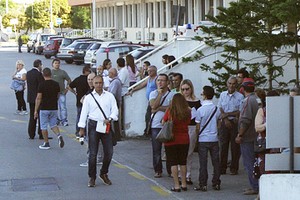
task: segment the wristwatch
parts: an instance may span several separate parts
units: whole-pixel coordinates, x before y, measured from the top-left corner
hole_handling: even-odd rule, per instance
[[[107,119],[110,121],[114,120],[110,117]]]

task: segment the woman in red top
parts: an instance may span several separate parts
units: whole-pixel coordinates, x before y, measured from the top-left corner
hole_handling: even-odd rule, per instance
[[[189,144],[188,126],[190,122],[191,118],[191,112],[189,108],[188,104],[184,97],[179,93],[174,95],[171,103],[164,116],[163,122],[170,120],[174,121],[173,122],[173,128],[174,140],[170,142],[164,143],[167,158],[171,166],[171,169],[174,182],[174,187],[171,188],[171,191],[180,192],[181,190],[186,191],[187,189],[186,177],[187,169],[186,167]],[[181,179],[182,183],[180,188],[179,182],[178,175],[178,164],[180,167]]]

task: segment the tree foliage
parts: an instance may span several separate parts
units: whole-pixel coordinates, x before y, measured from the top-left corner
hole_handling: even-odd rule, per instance
[[[91,25],[91,11],[90,7],[72,7],[70,16],[71,18],[72,24],[72,28],[77,29],[89,29]]]

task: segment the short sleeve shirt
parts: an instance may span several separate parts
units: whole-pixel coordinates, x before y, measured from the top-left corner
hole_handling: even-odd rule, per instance
[[[58,104],[57,106],[58,99],[58,95],[60,91],[59,85],[56,81],[50,80],[46,80],[40,84],[38,89],[38,93],[42,93],[42,100],[40,105],[40,109],[43,110],[58,110]]]
[[[162,128],[162,126],[161,121],[165,113],[166,112],[161,111],[157,111],[157,112],[154,117],[151,126],[151,128]],[[161,101],[163,101],[164,97],[166,97],[162,105],[160,106],[169,106],[170,103],[174,95],[174,93],[170,91],[169,91],[165,93],[163,97],[162,95]],[[158,92],[159,91],[155,90],[151,92],[149,97],[149,101],[156,98],[158,96]],[[153,112],[152,115],[154,114]]]
[[[59,83],[60,91],[61,92],[63,92],[65,89],[65,81],[67,81],[71,80],[69,76],[65,71],[60,69],[56,70],[52,69],[52,79],[57,82]]]

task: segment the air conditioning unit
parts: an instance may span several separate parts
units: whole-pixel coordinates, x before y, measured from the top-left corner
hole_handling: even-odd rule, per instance
[[[103,31],[103,37],[106,38],[108,37],[108,31]]]
[[[126,39],[127,37],[127,32],[125,31],[121,31],[120,37],[122,38],[120,39]]]
[[[159,41],[167,41],[168,35],[167,33],[160,33],[159,36]]]
[[[141,31],[137,31],[136,34],[136,40],[141,40]]]
[[[149,40],[154,40],[154,32],[151,32],[146,34],[146,39]]]

